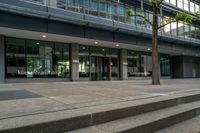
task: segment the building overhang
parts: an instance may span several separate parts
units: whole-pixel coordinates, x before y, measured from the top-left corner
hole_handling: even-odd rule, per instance
[[[21,38],[37,40],[46,41],[60,42],[72,44],[77,44],[93,46],[105,47],[122,49],[126,49],[139,51],[150,52],[148,49],[151,47],[151,44],[148,45],[146,44],[143,45],[143,41],[145,40],[141,40],[141,43],[140,42],[133,44],[122,43],[118,42],[114,42],[99,40],[86,38],[74,37],[70,36],[53,34],[41,32],[30,31],[17,29],[2,27],[0,27],[0,35],[1,35],[9,37]],[[180,51],[178,51],[160,47],[159,50],[160,53],[172,55],[173,56],[180,55],[183,53]],[[46,37],[44,38],[41,36],[45,35]],[[98,42],[98,44],[94,43],[97,42]]]

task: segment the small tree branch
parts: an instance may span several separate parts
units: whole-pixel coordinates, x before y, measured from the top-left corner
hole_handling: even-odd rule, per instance
[[[171,18],[168,22],[164,24],[159,26],[158,29],[160,29],[171,23],[176,22],[178,21],[176,20]]]
[[[158,2],[158,7],[160,7],[160,6],[164,1],[165,0],[161,0],[159,1]]]

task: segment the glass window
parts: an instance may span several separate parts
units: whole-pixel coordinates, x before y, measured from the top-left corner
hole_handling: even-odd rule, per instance
[[[10,77],[25,77],[29,78],[58,77],[65,77],[69,78],[70,76],[70,70],[69,51],[69,47],[67,44],[61,43],[57,43],[42,41],[32,40],[18,39],[10,38],[6,38],[7,56],[7,76]]]
[[[170,30],[171,32],[170,28],[171,30],[171,24],[167,24],[164,28],[164,32],[168,34],[171,34]],[[164,23],[167,23],[167,20],[170,18],[166,17],[164,19]]]
[[[200,6],[196,4],[195,5],[195,13],[200,12]]]
[[[83,13],[83,0],[75,0],[75,10],[76,12],[80,12]]]
[[[165,56],[164,56],[160,58],[160,68],[161,76],[170,76],[170,61],[169,57]]]
[[[170,0],[163,0],[167,3],[169,3]]]
[[[178,23],[174,22],[172,23],[171,24],[171,33],[173,36],[177,36],[177,24]]]
[[[190,36],[190,26],[186,24],[184,24],[184,36],[187,38],[191,37]]]
[[[100,0],[99,3],[99,13],[100,17],[106,18],[107,16],[107,5],[105,0]]]
[[[190,12],[195,13],[195,4],[192,2],[190,2]]]
[[[200,39],[200,27],[196,27],[196,32],[195,32],[197,40],[198,39]]]
[[[55,59],[53,53],[53,43],[44,42],[44,41],[27,40],[27,48],[29,49],[27,55],[27,76],[28,78],[39,77],[47,77],[53,75],[55,73],[56,75],[56,73],[52,64],[54,64],[54,62],[53,62]],[[33,52],[31,51],[35,48],[33,47],[37,47],[39,50],[40,51],[36,54],[32,54]]]
[[[177,3],[177,7],[181,8],[182,10],[183,8],[183,0],[178,0]]]
[[[140,73],[141,68],[140,70],[141,63],[140,65],[141,62],[140,61],[140,56],[137,52],[133,51],[130,51],[129,49],[128,54],[127,60],[128,66],[128,77],[133,77],[142,75]]]
[[[138,16],[136,16],[136,25],[142,27],[146,27],[146,23],[143,18],[142,18]],[[140,14],[144,16],[145,12],[144,11],[140,11],[142,10],[138,8],[137,7],[136,14]]]
[[[98,16],[98,0],[90,0],[89,3],[89,14],[93,15]]]
[[[6,38],[6,65],[7,63],[6,69],[7,73],[7,77],[26,77],[26,64],[25,47],[25,40],[21,39],[11,38]]]
[[[184,36],[184,27],[183,23],[178,23],[178,36]]]
[[[189,1],[188,0],[184,0],[184,10],[189,11]]]
[[[152,74],[152,57],[150,55],[146,54],[142,54],[141,57],[141,76],[146,76],[144,77],[148,76],[151,76]]]
[[[66,9],[66,0],[57,0],[57,7],[62,9]]]
[[[120,22],[125,22],[125,7],[122,5],[118,5],[117,12],[119,19]]]
[[[119,50],[117,49],[110,49],[111,65],[110,63],[111,67],[111,76],[114,77],[119,77]]]
[[[114,77],[119,77],[119,61],[118,57],[111,57],[111,76]]]
[[[170,2],[171,4],[176,6],[176,0],[170,0]]]
[[[79,77],[88,77],[89,79],[90,73],[90,61],[89,50],[89,46],[81,45],[79,45]]]
[[[191,25],[190,28],[190,37],[192,38],[196,38],[196,32],[195,27]]]
[[[89,79],[90,73],[90,57],[87,55],[79,55],[79,77],[88,77]]]

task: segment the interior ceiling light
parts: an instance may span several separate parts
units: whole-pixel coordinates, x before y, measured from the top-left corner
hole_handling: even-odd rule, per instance
[[[43,38],[46,38],[46,35],[42,35]]]
[[[97,40],[95,43],[96,44],[98,44]]]

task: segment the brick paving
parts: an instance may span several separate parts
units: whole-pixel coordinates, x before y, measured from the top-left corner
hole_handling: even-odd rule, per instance
[[[162,85],[158,86],[151,85],[151,80],[138,80],[116,81],[108,81],[86,82],[63,82],[29,83],[16,83],[0,84],[0,94],[6,93],[7,96],[0,96],[0,120],[3,119],[22,116],[26,115],[37,114],[59,111],[64,110],[71,110],[91,106],[96,106],[104,104],[110,104],[120,102],[127,100],[138,100],[151,97],[170,95],[174,93],[178,93],[183,91],[187,92],[194,91],[200,91],[200,79],[166,79],[161,81]],[[18,93],[20,92],[26,92],[24,93]]]

